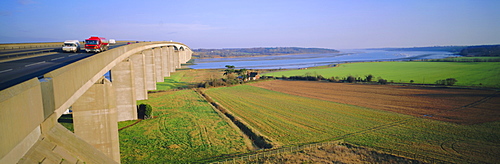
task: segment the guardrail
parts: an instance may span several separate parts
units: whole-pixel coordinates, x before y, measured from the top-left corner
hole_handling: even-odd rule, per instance
[[[50,49],[48,50],[44,50],[33,52],[22,54],[8,55],[4,56],[0,56],[0,60],[5,59],[16,58],[30,56],[38,54],[52,52],[56,52],[56,50],[54,49]]]
[[[20,49],[35,48],[50,47],[60,47],[60,45],[29,45],[29,46],[27,45],[25,46],[10,46],[0,47],[0,50],[9,50]]]

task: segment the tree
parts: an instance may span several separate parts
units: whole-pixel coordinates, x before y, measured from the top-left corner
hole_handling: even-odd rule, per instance
[[[352,76],[348,76],[346,80],[347,82],[352,83],[356,81],[356,78]]]
[[[387,84],[387,80],[383,79],[379,78],[381,79],[378,79],[378,83],[381,84]]]
[[[373,78],[373,75],[369,74],[370,75],[366,76],[366,80],[367,82],[371,82]]]
[[[246,80],[248,76],[247,71],[248,73],[247,69],[243,69],[245,68],[238,70],[234,71],[245,80],[245,78]]]
[[[231,74],[235,72],[234,68],[236,67],[232,65],[227,65],[224,67],[228,68],[224,70],[226,72],[222,75],[227,75]]]
[[[451,86],[453,85],[458,81],[454,78],[449,78],[447,79],[446,80],[446,85]]]
[[[458,81],[454,78],[448,78],[444,80],[437,80],[435,83],[438,85],[444,85],[451,86],[453,85]]]

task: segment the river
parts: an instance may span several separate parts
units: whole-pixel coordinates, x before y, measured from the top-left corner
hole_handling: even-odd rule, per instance
[[[194,61],[195,65],[188,66],[193,69],[216,69],[225,68],[226,65],[232,65],[237,68],[256,69],[297,69],[318,66],[335,64],[349,62],[374,61],[403,61],[425,59],[436,59],[456,56],[450,52],[440,51],[395,51],[373,50],[356,49],[358,50],[343,50],[339,53],[315,54],[287,55],[274,56],[254,57],[228,58],[195,59]]]

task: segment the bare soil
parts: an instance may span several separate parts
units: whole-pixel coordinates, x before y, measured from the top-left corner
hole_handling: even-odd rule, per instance
[[[394,112],[431,119],[456,123],[461,124],[473,124],[482,123],[500,120],[500,97],[498,91],[488,90],[462,89],[439,87],[393,86],[395,85],[375,85],[321,82],[307,81],[294,81],[274,80],[250,84],[250,85],[285,93],[329,101]]]

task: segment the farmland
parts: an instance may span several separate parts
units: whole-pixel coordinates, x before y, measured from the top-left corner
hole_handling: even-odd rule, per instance
[[[412,79],[414,83],[433,84],[438,80],[453,78],[457,79],[459,81],[454,85],[463,86],[490,87],[500,88],[499,80],[500,82],[500,62],[368,62],[366,63],[357,63],[341,64],[336,67],[325,67],[313,68],[302,70],[292,70],[267,73],[264,75],[279,77],[283,76],[290,77],[288,76],[321,75],[326,78],[335,77],[343,78],[351,75],[357,77],[363,77],[370,74],[376,77],[380,77],[384,79],[398,83],[409,83]]]
[[[175,72],[171,73],[171,77],[166,77],[164,78],[164,82],[158,82],[157,85],[157,90],[167,90],[180,88],[184,88],[195,83],[201,82],[206,80],[211,79],[221,78],[223,73],[221,70],[212,69],[208,70],[204,69],[189,69],[185,70],[179,70]]]
[[[250,84],[250,85],[290,94],[347,104],[388,111],[400,113],[420,117],[418,116],[429,115],[426,118],[462,124],[473,124],[496,121],[500,121],[500,110],[496,110],[500,107],[500,97],[496,91],[488,90],[457,89],[449,88],[432,88],[383,85],[367,85],[318,82],[296,81],[286,81],[276,80]]]
[[[465,119],[455,122],[450,120],[461,120],[457,119],[446,120],[444,115],[434,119],[430,119],[422,115],[402,112],[398,113],[386,109],[397,108],[403,109],[407,107],[396,104],[386,104],[385,108],[378,109],[374,107],[368,108],[359,104],[353,105],[336,103],[334,99],[322,101],[320,97],[328,98],[337,96],[327,94],[303,97],[309,95],[313,95],[317,90],[299,88],[280,81],[269,81],[274,83],[270,86],[276,90],[283,87],[299,91],[302,96],[292,95],[248,85],[207,89],[206,93],[233,113],[242,119],[273,142],[273,144],[282,146],[297,145],[330,140],[343,139],[347,142],[429,162],[440,162],[444,161],[460,163],[477,162],[495,163],[500,160],[496,155],[500,153],[500,130],[500,121],[493,119],[477,122],[478,119]],[[467,98],[467,94],[454,94],[461,100],[455,100],[467,104],[475,104],[475,108],[486,108],[494,112],[498,107],[498,96],[491,96],[482,101],[484,93]],[[422,93],[406,95],[415,98],[419,96],[430,96],[429,99],[439,99],[444,94],[436,93],[426,95]],[[336,91],[324,86],[320,83],[313,83],[309,85],[332,93]],[[440,103],[453,109],[464,104],[448,104],[451,100],[446,100]],[[399,94],[409,88],[385,88],[394,91],[394,95]],[[377,90],[364,89],[362,87],[359,91],[377,95]],[[426,113],[443,110],[439,105],[436,109],[421,109]],[[486,117],[489,113],[476,114],[467,117]],[[259,82],[251,85],[257,85],[270,82]],[[457,108],[461,111],[468,110],[463,108]],[[363,100],[350,100],[356,102]]]
[[[154,109],[154,116],[158,116],[157,118],[144,120],[135,125],[120,131],[120,150],[122,163],[190,163],[226,154],[243,153],[249,151],[243,138],[236,130],[223,120],[219,116],[208,103],[192,90],[182,90],[184,91],[149,93],[149,100],[144,100],[137,102],[150,104]]]

